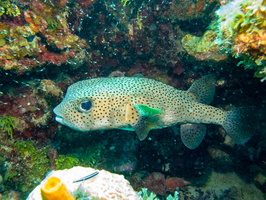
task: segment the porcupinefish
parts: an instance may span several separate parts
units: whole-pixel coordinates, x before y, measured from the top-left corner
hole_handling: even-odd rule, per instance
[[[215,124],[223,126],[227,133],[236,143],[241,144],[245,143],[252,135],[253,125],[250,115],[253,109],[240,108],[229,111],[224,111],[218,108],[208,105],[212,100],[215,90],[214,82],[215,82],[214,76],[209,75],[195,81],[187,91],[178,90],[173,87],[152,79],[136,77],[119,77],[97,78],[80,81],[73,84],[67,89],[66,95],[62,102],[57,106],[53,110],[56,115],[56,121],[73,129],[80,131],[87,131],[113,129],[115,128],[125,130],[136,131],[137,135],[140,140],[144,140],[151,129],[159,129],[177,124],[181,124],[181,138],[186,147],[194,150],[202,141],[206,133],[206,128],[204,124]]]

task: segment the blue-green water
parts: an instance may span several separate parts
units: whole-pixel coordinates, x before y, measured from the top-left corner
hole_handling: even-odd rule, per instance
[[[124,175],[136,192],[144,188],[156,194],[157,198],[164,199],[169,195],[174,196],[174,191],[179,191],[179,199],[217,199],[221,200],[230,199],[265,199],[266,186],[265,88],[264,42],[261,32],[266,29],[260,22],[260,15],[265,17],[263,9],[254,12],[263,5],[261,1],[250,1],[253,6],[248,7],[244,1],[239,7],[240,0],[234,1],[239,15],[231,12],[223,14],[224,20],[216,13],[227,3],[209,0],[174,0],[170,1],[156,0],[131,0],[127,1],[117,0],[37,0],[33,1],[1,0],[0,5],[0,154],[0,199],[26,199],[28,195],[44,178],[49,171],[67,169],[77,166],[90,167]],[[240,145],[234,143],[220,125],[207,125],[207,134],[198,148],[191,150],[184,146],[181,140],[179,125],[151,131],[145,140],[140,142],[135,132],[116,129],[86,132],[75,131],[58,123],[52,110],[62,101],[68,86],[78,81],[97,77],[136,76],[155,79],[181,90],[187,90],[194,81],[208,74],[213,74],[216,78],[215,85],[216,91],[211,105],[226,111],[241,107],[256,106],[254,113],[258,122],[252,131],[253,135],[247,143]],[[239,20],[235,23],[222,26],[222,22],[234,17]]]

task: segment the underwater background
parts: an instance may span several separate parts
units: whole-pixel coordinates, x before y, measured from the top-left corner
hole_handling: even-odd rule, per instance
[[[0,199],[7,200],[26,199],[30,192],[45,178],[46,174],[52,170],[70,169],[75,166],[90,167],[124,175],[136,192],[145,191],[138,195],[141,199],[220,200],[266,200],[266,95],[265,91],[266,83],[266,1],[262,0],[84,0],[0,0],[0,7]],[[207,134],[199,147],[192,151],[183,145],[179,134],[179,125],[162,129],[152,130],[146,140],[140,142],[135,132],[114,129],[104,131],[78,132],[56,122],[53,110],[63,99],[68,86],[80,80],[102,77],[140,76],[157,80],[181,90],[187,90],[194,81],[208,74],[213,74],[216,78],[216,92],[211,105],[224,110],[231,110],[238,107],[256,106],[257,124],[254,128],[254,135],[245,145],[237,145],[226,134],[221,126],[207,125]]]

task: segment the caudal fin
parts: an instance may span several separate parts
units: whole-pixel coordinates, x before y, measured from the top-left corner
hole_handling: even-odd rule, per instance
[[[235,143],[239,144],[243,144],[245,143],[251,138],[255,131],[256,127],[257,120],[256,115],[255,116],[256,111],[254,107],[241,107],[243,108],[238,108],[234,110],[230,111],[227,112],[225,121],[222,125],[226,131],[229,136],[233,139]]]

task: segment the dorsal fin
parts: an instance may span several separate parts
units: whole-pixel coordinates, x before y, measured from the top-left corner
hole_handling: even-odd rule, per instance
[[[209,104],[210,104],[213,98],[215,91],[215,87],[214,85],[215,79],[214,75],[209,75],[202,77],[202,78],[195,81],[192,85],[187,91],[187,96],[192,99],[200,103]]]

